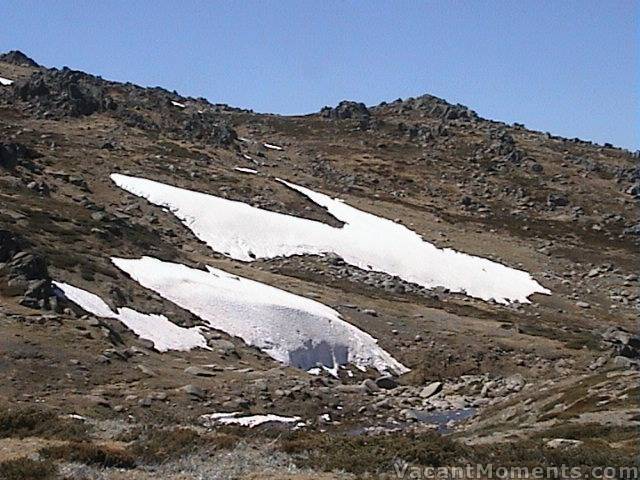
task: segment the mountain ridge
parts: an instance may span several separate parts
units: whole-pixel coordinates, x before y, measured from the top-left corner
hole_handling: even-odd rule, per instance
[[[196,431],[188,457],[205,469],[207,449],[198,441],[226,433],[215,427],[202,434],[202,416],[218,413],[299,417],[306,425],[300,433],[287,432],[276,453],[269,449],[278,425],[260,425],[253,436],[236,429],[226,448],[242,453],[241,439],[251,443],[263,458],[277,458],[280,475],[290,467],[332,471],[313,456],[356,435],[353,457],[369,455],[367,442],[381,442],[400,459],[420,463],[426,457],[392,449],[385,437],[399,444],[422,437],[457,454],[446,461],[497,455],[506,461],[525,461],[508,453],[511,443],[544,456],[553,451],[569,464],[580,457],[600,461],[594,450],[630,463],[639,415],[633,384],[638,378],[640,343],[634,333],[640,294],[635,257],[640,238],[637,204],[640,194],[637,156],[623,149],[572,140],[480,118],[469,108],[427,95],[368,107],[350,100],[303,117],[261,114],[166,91],[110,81],[68,69],[46,69],[19,52],[0,55],[0,76],[14,82],[0,87],[0,329],[1,413],[37,408],[58,420],[70,415],[83,416],[84,440],[95,447],[138,432],[146,449],[154,440],[145,429]],[[203,243],[174,214],[122,189],[112,181],[112,174],[136,177],[343,229],[344,222],[276,178],[340,200],[360,211],[404,226],[438,249],[452,249],[527,272],[552,295],[532,294],[530,304],[486,301],[441,287],[428,289],[395,275],[351,264],[336,254],[234,258]],[[346,365],[329,372],[319,368],[315,375],[272,360],[264,351],[207,325],[199,316],[142,285],[113,264],[112,258],[139,259],[145,257],[185,266],[203,275],[209,268],[265,284],[330,307],[346,322],[367,334],[410,371],[399,376]],[[114,317],[92,315],[64,296],[53,282],[72,285],[99,297],[113,313],[126,308],[151,315],[161,315],[180,328],[200,327],[208,348],[161,352]],[[109,466],[99,467],[81,459],[88,478],[117,475]],[[64,452],[54,459],[59,471],[82,472]],[[580,442],[575,449],[558,450],[544,442],[563,437]],[[331,450],[334,469],[363,473]],[[138,453],[127,465],[148,466],[152,460]],[[45,434],[36,434],[37,452],[49,445]],[[171,458],[162,474],[171,479],[177,460]],[[27,449],[15,430],[5,436]],[[615,432],[607,421],[622,425]],[[434,433],[434,423],[447,434]],[[373,467],[391,472],[391,465]]]

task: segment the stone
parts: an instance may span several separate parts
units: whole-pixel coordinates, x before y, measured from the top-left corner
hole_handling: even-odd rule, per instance
[[[559,207],[566,206],[570,203],[569,202],[568,198],[564,195],[560,194],[553,194],[553,193],[548,196],[547,200],[547,204],[551,207]]]
[[[143,373],[148,376],[153,377],[157,376],[156,372],[154,371],[150,368],[144,365],[137,365],[137,368]]]
[[[555,438],[557,439],[552,439],[546,442],[545,445],[546,447],[554,449],[566,449],[575,448],[580,446],[585,442],[578,440],[571,439]]]
[[[576,301],[576,306],[580,308],[587,309],[591,308],[591,306],[589,303],[582,301],[578,301],[577,303]]]
[[[593,268],[588,272],[587,277],[592,278],[600,275],[600,272],[598,268]]]
[[[376,382],[371,379],[365,379],[361,384],[368,393],[375,393],[380,391],[380,387],[376,384]]]
[[[603,332],[602,336],[603,340],[608,342],[615,343],[619,343],[625,345],[629,344],[632,340],[632,334],[621,328],[613,326],[608,328]]]
[[[442,382],[436,381],[438,382],[433,382],[426,386],[420,391],[419,396],[424,399],[430,398],[441,391],[443,386]]]
[[[604,366],[607,362],[607,358],[603,356],[600,356],[587,367],[591,370],[596,370]]]
[[[185,369],[185,373],[192,375],[206,377],[212,377],[216,375],[214,371],[200,367],[196,366],[191,366]]]
[[[613,357],[613,362],[617,367],[626,369],[631,368],[635,366],[639,366],[637,362],[625,356],[620,355]]]
[[[515,374],[510,376],[505,379],[506,388],[512,391],[519,392],[525,386],[526,382],[525,378],[520,374]]]
[[[216,340],[217,339],[212,339],[208,341],[208,345],[215,351],[223,355],[228,355],[236,353],[236,348],[232,341],[222,339]]]
[[[180,390],[189,395],[193,397],[198,399],[202,399],[205,398],[206,394],[205,394],[204,390],[197,386],[192,384],[188,384],[180,388]]]
[[[389,375],[385,375],[385,376],[378,377],[375,381],[375,383],[378,387],[382,389],[389,390],[396,388],[398,386],[397,382],[393,377]]]
[[[102,396],[100,395],[88,395],[84,398],[90,402],[96,405],[101,406],[108,408],[110,408],[110,404],[108,400]]]

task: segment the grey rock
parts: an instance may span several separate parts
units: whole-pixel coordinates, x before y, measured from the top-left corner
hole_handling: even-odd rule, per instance
[[[137,368],[143,373],[148,376],[153,377],[157,376],[156,372],[154,371],[150,368],[144,365],[137,365]]]
[[[426,386],[420,391],[419,396],[424,399],[429,398],[438,393],[442,390],[443,385],[442,382],[432,382],[432,383]]]
[[[366,379],[362,382],[361,386],[369,393],[375,393],[380,391],[380,387],[376,384],[376,382],[371,379]]]
[[[188,384],[180,388],[180,390],[189,395],[193,397],[198,399],[202,399],[205,398],[206,394],[205,394],[204,390],[197,386],[192,384]]]
[[[545,445],[546,447],[554,449],[568,449],[575,448],[580,446],[585,442],[578,440],[571,439],[555,438],[557,439],[552,439],[546,442]]]
[[[216,375],[214,371],[204,368],[196,366],[191,366],[183,370],[186,372],[185,373],[197,376],[208,377],[212,377]]]
[[[90,402],[96,405],[97,405],[105,407],[110,408],[110,403],[107,399],[100,395],[88,395],[84,398]]]
[[[208,341],[208,345],[215,351],[223,355],[228,355],[236,353],[236,348],[234,344],[230,341],[222,339],[217,340],[213,339]]]

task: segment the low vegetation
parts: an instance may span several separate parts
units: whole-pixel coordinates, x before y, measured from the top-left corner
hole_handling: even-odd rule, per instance
[[[52,438],[66,440],[78,440],[86,437],[87,433],[87,427],[80,421],[68,418],[62,418],[52,411],[43,409],[38,409],[31,407],[20,407],[22,408],[0,409],[0,438],[14,437],[21,438],[29,436],[36,436],[44,438]]]
[[[0,463],[0,479],[5,480],[52,480],[56,477],[57,469],[53,462],[47,460],[39,461],[27,458],[20,458],[1,462]]]
[[[328,471],[346,471],[356,474],[390,472],[396,461],[400,460],[410,464],[434,467],[451,467],[469,464],[490,464],[506,467],[551,467],[565,465],[570,468],[640,465],[640,461],[633,451],[612,447],[606,442],[592,438],[577,447],[561,448],[551,448],[546,445],[546,439],[540,435],[534,439],[480,446],[467,446],[434,432],[419,435],[395,434],[372,436],[341,436],[313,433],[294,433],[281,440],[276,447],[294,456],[298,465]],[[575,437],[578,432],[560,432],[556,433],[568,433],[567,438]],[[598,434],[590,430],[594,437]]]
[[[64,444],[47,447],[41,450],[40,453],[45,459],[82,463],[88,465],[94,465],[103,467],[132,468],[136,466],[136,460],[134,455],[130,453],[123,447],[115,445],[102,445],[87,441],[82,441],[78,442],[69,442]]]

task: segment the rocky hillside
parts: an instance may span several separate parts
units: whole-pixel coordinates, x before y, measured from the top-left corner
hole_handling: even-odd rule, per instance
[[[639,298],[638,268],[640,175],[637,155],[609,144],[599,145],[481,118],[467,107],[428,95],[369,106],[349,100],[304,117],[261,114],[164,90],[114,82],[68,68],[48,69],[16,51],[0,55],[0,240],[0,478],[70,478],[235,478],[239,476],[290,478],[347,478],[367,472],[390,476],[398,459],[417,465],[449,465],[492,458],[511,463],[596,465],[606,461],[630,464],[637,441],[640,338],[635,335]],[[279,256],[240,261],[211,248],[169,211],[118,187],[110,178],[119,172],[343,229],[345,224],[322,206],[278,182],[278,178],[342,200],[361,211],[402,224],[433,245],[489,259],[526,272],[552,294],[531,294],[529,303],[487,301],[442,287],[430,288],[384,272],[361,268],[335,254]],[[183,329],[208,325],[200,316],[142,285],[112,263],[112,257],[133,259],[148,256],[206,272],[206,265],[330,306],[345,321],[365,332],[409,371],[401,375],[349,367],[314,374],[276,361],[264,351],[220,330],[204,327],[207,348],[163,351],[113,317],[93,315],[66,297],[53,281],[73,285],[99,296],[113,313],[123,308],[163,316]],[[287,422],[270,421],[251,429],[212,420],[210,414],[234,412],[241,416],[274,414],[296,419],[297,431]],[[157,438],[176,442],[163,451]],[[237,464],[227,458],[228,449],[236,453]]]

